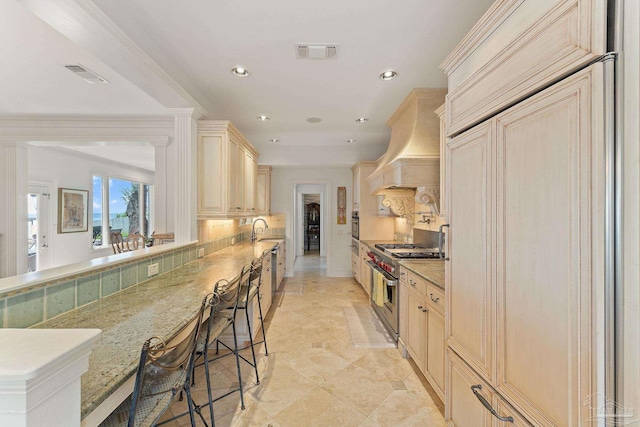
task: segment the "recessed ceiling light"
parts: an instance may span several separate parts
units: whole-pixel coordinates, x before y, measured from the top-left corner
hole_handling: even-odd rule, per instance
[[[318,123],[322,121],[322,119],[317,117],[311,117],[305,120],[310,123]]]
[[[264,115],[261,115],[256,118],[262,121],[267,121],[271,119],[269,117]]]
[[[273,143],[275,143],[279,142],[279,139],[277,139],[273,138],[273,139],[268,140]]]
[[[359,118],[355,120],[358,123],[363,123],[368,121],[370,119],[363,117],[361,118]]]
[[[384,72],[378,77],[382,80],[389,80],[393,79],[398,76],[397,72],[396,72],[392,70],[389,70]]]
[[[351,144],[352,143],[356,142],[358,140],[354,139],[350,139],[346,140],[346,142]]]
[[[243,67],[238,66],[231,69],[231,71],[235,76],[242,77],[246,77],[250,75],[249,71]]]

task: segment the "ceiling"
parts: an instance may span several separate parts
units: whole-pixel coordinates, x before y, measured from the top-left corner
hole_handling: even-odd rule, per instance
[[[0,114],[125,115],[169,115],[167,108],[195,107],[206,118],[231,120],[261,153],[260,163],[276,165],[310,164],[339,165],[378,158],[386,149],[390,133],[385,122],[414,87],[446,87],[446,78],[438,66],[494,0],[404,0],[396,3],[385,0],[326,0],[322,2],[232,0],[179,2],[164,0],[0,0],[0,38],[14,42],[0,44]],[[331,59],[297,59],[294,46],[298,43],[337,43],[338,55]],[[89,84],[62,67],[66,64],[82,64],[108,80],[110,84]],[[229,70],[238,65],[250,70],[250,77],[238,78]],[[395,70],[399,77],[390,81],[379,80],[379,74],[389,69]],[[261,114],[271,117],[265,123],[255,118]],[[366,124],[355,123],[358,117],[368,117]],[[322,118],[319,123],[308,123],[310,117]]]

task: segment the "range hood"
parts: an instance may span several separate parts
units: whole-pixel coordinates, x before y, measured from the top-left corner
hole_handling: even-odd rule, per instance
[[[391,128],[391,137],[387,151],[378,161],[378,168],[367,178],[370,188],[370,193],[374,195],[386,195],[384,204],[401,216],[406,216],[399,211],[408,210],[410,206],[394,206],[399,198],[404,200],[409,193],[413,197],[415,189],[419,188],[420,203],[439,200],[440,178],[440,122],[434,111],[444,103],[447,88],[416,88],[408,95],[386,124]]]

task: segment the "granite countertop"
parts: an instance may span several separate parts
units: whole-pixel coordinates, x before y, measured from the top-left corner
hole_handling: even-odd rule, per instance
[[[143,342],[149,337],[158,336],[168,339],[174,336],[197,312],[203,297],[212,291],[216,282],[221,279],[231,279],[239,274],[242,267],[261,255],[264,250],[273,248],[278,242],[273,238],[255,243],[243,242],[192,262],[172,271],[47,321],[36,327],[41,328],[97,328],[102,330],[102,337],[91,353],[89,360],[89,369],[81,378],[81,417],[84,418],[136,373]]]
[[[445,289],[445,268],[444,261],[440,260],[402,260],[400,265],[410,270],[428,281],[443,290]]]

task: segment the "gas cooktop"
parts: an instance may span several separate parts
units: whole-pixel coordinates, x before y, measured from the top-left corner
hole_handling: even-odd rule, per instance
[[[375,244],[376,248],[382,251],[386,254],[395,258],[400,258],[405,259],[409,258],[414,259],[435,259],[440,258],[440,256],[438,248],[427,248],[422,246],[411,244]]]

